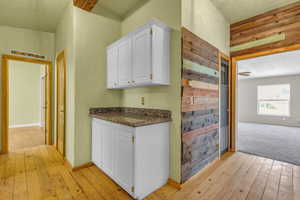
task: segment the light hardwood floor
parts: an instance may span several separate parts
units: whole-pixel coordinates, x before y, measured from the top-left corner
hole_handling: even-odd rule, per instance
[[[29,127],[11,128],[9,130],[9,150],[10,152],[15,151],[17,151],[21,149],[30,148],[35,146],[44,145],[45,143],[45,133],[43,129],[41,127],[37,126],[31,126],[33,127]]]
[[[64,162],[53,146],[44,146],[37,147],[0,156],[0,199],[7,200],[16,199],[29,200],[59,199],[105,200],[130,200],[131,198],[117,185],[97,168],[93,166],[72,172],[64,165]],[[171,186],[167,185],[147,197],[146,200],[200,200],[205,199],[210,200],[229,199],[227,200],[237,199],[241,200],[248,199],[258,199],[269,200],[281,199],[300,200],[300,167],[272,160],[240,153],[228,153],[224,158],[185,184],[181,190],[177,190]]]

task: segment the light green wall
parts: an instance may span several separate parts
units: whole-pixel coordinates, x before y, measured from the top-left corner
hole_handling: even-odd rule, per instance
[[[121,24],[119,22],[90,13],[74,7],[75,28],[74,26],[75,56],[76,76],[75,83],[76,87],[75,94],[75,127],[76,139],[75,137],[76,150],[75,165],[79,165],[90,161],[91,157],[91,122],[88,116],[89,107],[120,106],[121,92],[117,90],[110,90],[106,89],[106,47],[116,40],[120,38],[121,28]]]
[[[46,56],[48,60],[53,60],[54,55],[55,43],[54,41],[56,36],[52,33],[37,31],[26,29],[17,28],[5,26],[0,26],[0,54],[9,54],[11,49],[13,49],[40,54]],[[2,137],[1,128],[1,123],[0,126],[0,148],[1,146],[1,141]],[[2,120],[2,116],[0,114],[0,120]],[[1,77],[0,79],[0,88],[1,86]],[[1,64],[1,57],[0,59],[0,66]],[[1,98],[0,100],[0,106],[1,104]],[[0,96],[2,95],[0,91]],[[1,70],[0,71],[1,76]],[[1,69],[1,65],[0,68]]]
[[[219,10],[214,6],[211,0],[182,0],[182,25],[197,35],[202,39],[205,40],[229,56],[230,25]]]
[[[26,124],[39,124],[41,119],[40,120],[41,112],[41,102],[40,104],[41,96],[41,71],[42,65],[38,64],[29,63],[16,61],[10,61],[9,64],[9,126],[21,125]]]
[[[155,108],[171,110],[172,112],[171,134],[170,141],[171,145],[170,150],[170,159],[171,165],[170,174],[171,178],[179,182],[180,182],[181,148],[181,133],[180,129],[181,125],[181,113],[180,109],[181,97],[181,35],[180,31],[181,23],[181,0],[151,0],[145,4],[145,5],[134,12],[122,22],[122,33],[123,35],[148,22],[153,18],[158,19],[170,26],[173,29],[171,35],[171,63],[170,67],[171,73],[171,86],[157,86],[123,90],[122,97],[122,106],[133,107]],[[141,105],[140,100],[141,97],[145,97],[145,105]]]
[[[75,96],[75,76],[74,47],[74,8],[71,2],[67,8],[66,8],[62,17],[57,27],[56,32],[56,42],[55,40],[56,48],[56,56],[60,54],[63,50],[65,54],[67,73],[67,80],[66,78],[67,83],[66,88],[67,86],[66,97],[67,101],[66,108],[66,151],[66,157],[72,166],[75,164]],[[55,137],[56,139],[56,129],[54,129]],[[55,126],[56,128],[56,120],[54,120]],[[56,107],[56,100],[55,105]]]

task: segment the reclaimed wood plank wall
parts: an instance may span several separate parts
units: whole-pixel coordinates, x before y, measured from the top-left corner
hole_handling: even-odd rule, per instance
[[[288,46],[296,44],[300,44],[300,1],[277,9],[275,9],[267,12],[242,21],[235,23],[230,26],[230,46],[235,47],[243,45],[250,46],[246,44],[254,44],[249,48],[242,48],[237,51],[231,52],[231,56],[239,56],[247,54],[279,48]],[[276,35],[280,35],[284,37],[278,37],[277,41],[272,40]]]
[[[182,28],[182,56],[183,60],[182,77],[182,105],[181,109],[182,113],[182,162],[181,181],[184,182],[199,171],[208,164],[214,160],[219,156],[219,66],[218,49],[214,47],[185,28]]]

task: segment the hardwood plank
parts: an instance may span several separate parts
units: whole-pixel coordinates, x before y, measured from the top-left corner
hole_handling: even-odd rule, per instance
[[[84,176],[81,171],[75,171],[77,172],[73,172],[72,175],[75,180],[77,183],[81,188],[84,192],[88,199],[93,200],[104,200],[103,196],[99,194],[98,193],[96,190],[88,181]]]
[[[246,156],[236,161],[230,168],[228,167],[224,168],[221,172],[220,170],[219,173],[215,173],[210,176],[198,187],[186,198],[193,200],[194,199],[212,199],[216,193],[220,192],[222,189],[224,185],[231,177],[235,175],[235,173],[249,161],[247,157]]]
[[[2,172],[2,175],[0,183],[0,199],[4,199],[9,200],[13,199],[14,184],[15,176],[14,178],[15,169],[16,163],[15,165],[16,158],[16,154],[14,153],[9,153],[7,156],[6,164],[5,165]]]
[[[279,187],[278,195],[278,199],[292,200],[293,198],[293,189],[294,191],[293,184],[293,166],[290,164],[286,163],[282,163],[282,170]]]
[[[273,164],[268,180],[268,182],[263,195],[262,200],[273,200],[277,198],[278,191],[280,182],[280,179],[282,171],[282,166],[281,162],[277,161],[276,160]]]
[[[232,195],[229,199],[233,200],[246,199],[251,187],[253,184],[260,170],[263,166],[263,165],[266,161],[266,159],[264,158],[260,158],[257,163],[253,166],[251,168],[244,176],[238,187],[235,190]]]
[[[229,153],[222,157],[220,161],[208,168],[204,169],[203,171],[191,178],[188,182],[184,184],[181,190],[175,193],[172,197],[172,199],[177,200],[187,199],[188,195],[202,184],[211,174],[216,173],[220,173],[224,171],[228,166],[230,169],[230,166],[235,164],[235,162],[238,162],[242,157],[242,155],[238,153],[235,154]]]
[[[169,185],[164,186],[151,194],[144,199],[149,200],[210,200],[233,199],[247,200],[256,199],[289,199],[298,200],[300,193],[300,167],[285,163],[242,153],[226,153],[222,158],[193,177],[178,190]],[[62,199],[91,200],[89,199],[110,200],[130,200],[132,198],[114,182],[100,170],[95,166],[88,167],[74,172],[69,171],[57,153],[53,147],[47,146],[41,146],[10,154],[0,155],[0,199],[23,199],[27,200]]]
[[[247,159],[246,164],[236,172],[234,176],[225,184],[221,191],[217,193],[213,196],[212,200],[218,200],[223,199],[223,200],[227,199],[231,199],[230,198],[240,185],[243,178],[248,172],[252,167],[255,167],[255,164],[259,163],[259,158],[258,158],[254,156],[249,156]]]
[[[254,183],[253,183],[249,192],[246,199],[249,200],[254,200],[261,199],[263,195],[267,182],[268,179],[274,162],[275,161],[267,159],[256,178]]]
[[[15,181],[14,188],[13,199],[16,200],[18,199],[23,200],[27,200],[28,194],[27,187],[28,187],[27,185],[25,165],[25,153],[21,152],[16,155],[16,162]]]

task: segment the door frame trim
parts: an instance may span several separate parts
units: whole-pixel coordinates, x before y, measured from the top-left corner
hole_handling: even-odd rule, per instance
[[[227,60],[228,60],[228,65],[229,63],[228,70],[228,110],[229,108],[228,117],[228,151],[226,152],[230,152],[231,150],[230,145],[231,147],[231,133],[230,135],[231,129],[231,119],[230,114],[231,106],[230,102],[231,96],[231,61],[230,57],[223,53],[224,52],[219,51],[219,71],[221,76],[221,60],[223,58]],[[219,93],[220,99],[221,97],[221,78],[220,76],[219,85]],[[220,157],[222,156],[221,153],[221,148],[220,151]],[[220,104],[221,103],[221,99],[220,100]],[[220,110],[221,112],[221,108],[220,106]],[[221,120],[221,116],[220,114],[220,118]],[[221,124],[220,122],[220,126],[221,128]],[[219,130],[221,130],[220,127]]]
[[[64,115],[64,119],[67,117],[66,112],[66,102],[67,104],[66,97],[66,87],[67,83],[66,78],[67,78],[67,74],[66,70],[67,70],[66,64],[65,51],[63,50],[64,51],[60,52],[56,58],[56,142],[55,144],[56,150],[60,153],[58,150],[58,121],[59,109],[58,104],[59,92],[58,78],[59,76],[58,60],[62,58],[64,59],[64,86],[65,84],[64,91],[64,97],[65,95],[64,104],[65,110]],[[63,152],[62,156],[65,157],[65,145],[66,127],[66,120],[65,120],[64,121],[64,143]]]
[[[230,86],[231,84],[231,90],[230,94],[231,98],[230,103],[230,122],[231,120],[230,127],[230,150],[236,153],[237,149],[237,100],[237,62],[241,60],[263,56],[280,53],[296,50],[300,50],[300,44],[294,44],[296,45],[292,45],[278,48],[265,51],[257,52],[243,55],[232,57],[231,58],[231,81]]]
[[[33,63],[40,64],[45,64],[46,66],[47,79],[46,82],[46,110],[46,129],[45,133],[46,135],[46,139],[45,143],[48,145],[52,145],[52,104],[53,106],[52,97],[52,62],[50,61],[18,56],[2,54],[2,72],[1,76],[2,80],[2,98],[1,108],[2,123],[1,121],[2,144],[1,153],[9,153],[9,141],[8,143],[9,137],[8,138],[9,130],[9,64],[9,60],[13,60],[17,61]]]

